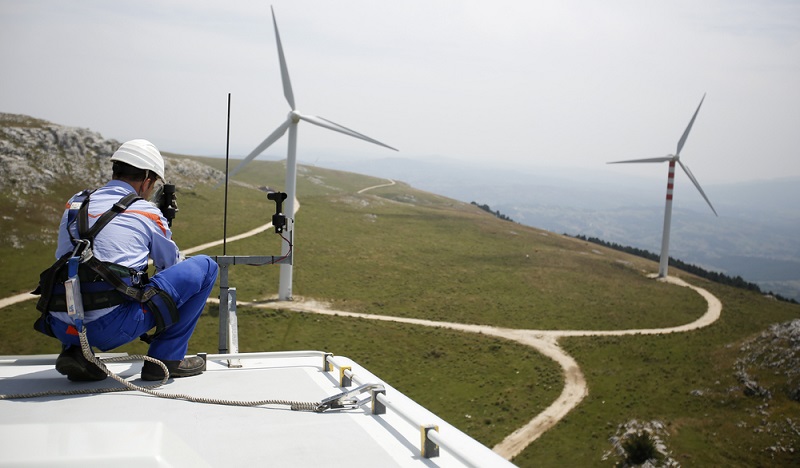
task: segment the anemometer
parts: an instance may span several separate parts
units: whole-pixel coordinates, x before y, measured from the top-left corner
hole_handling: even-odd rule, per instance
[[[282,192],[270,192],[267,196],[267,200],[272,200],[276,202],[276,213],[272,217],[272,223],[275,229],[275,232],[279,234],[281,233],[286,225],[286,216],[282,212],[282,207],[283,201],[285,201],[287,197],[287,194]]]

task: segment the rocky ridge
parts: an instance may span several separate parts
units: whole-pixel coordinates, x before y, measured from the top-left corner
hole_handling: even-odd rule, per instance
[[[101,186],[111,178],[110,156],[122,144],[118,140],[104,138],[101,134],[88,129],[64,126],[23,115],[0,113],[0,170],[5,177],[0,177],[0,204],[4,207],[0,225],[0,242],[19,250],[30,240],[52,242],[55,232],[35,226],[46,225],[56,227],[63,208],[42,202],[57,189],[64,198],[82,189]],[[190,160],[164,155],[166,176],[179,189],[191,189],[198,184],[216,182],[224,177],[223,173],[203,164]]]
[[[25,194],[48,191],[54,183],[66,179],[70,184],[92,186],[102,185],[110,178],[110,165],[107,160],[120,145],[119,141],[105,138],[101,135],[88,129],[64,126],[22,115],[0,113],[0,167],[6,176],[0,179],[0,190],[5,193],[12,190]],[[198,183],[214,182],[223,177],[222,173],[198,162],[164,156],[168,179],[180,187],[191,188]]]

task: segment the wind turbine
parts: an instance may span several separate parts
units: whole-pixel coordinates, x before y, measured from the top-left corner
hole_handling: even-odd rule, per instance
[[[287,196],[284,211],[291,217],[294,213],[296,190],[296,154],[298,125],[300,120],[396,151],[398,150],[360,133],[321,117],[303,114],[297,110],[284,54],[273,7],[271,8],[284,94],[291,109],[286,120],[249,154],[232,172],[229,177],[236,175],[246,164],[259,155],[288,131],[287,167],[285,189]],[[292,284],[292,264],[280,264],[279,300],[290,300],[292,296],[291,288]],[[290,252],[288,243],[283,243],[282,250],[282,255],[286,255]]]
[[[669,254],[669,242],[673,195],[674,185],[675,167],[676,163],[681,167],[700,193],[716,216],[718,216],[716,211],[697,180],[687,166],[680,161],[680,153],[684,145],[706,95],[704,94],[702,99],[677,145],[677,150],[675,154],[656,158],[631,160],[610,162],[609,164],[628,163],[650,163],[669,162],[668,180],[667,189],[661,252],[660,259],[659,272],[658,276],[662,278],[667,277]]]

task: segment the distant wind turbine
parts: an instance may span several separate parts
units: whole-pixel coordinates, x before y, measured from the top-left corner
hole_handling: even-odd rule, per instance
[[[668,270],[669,250],[669,243],[671,219],[675,169],[675,163],[677,162],[698,190],[716,216],[718,216],[716,211],[697,180],[687,166],[680,161],[680,153],[685,143],[699,111],[705,98],[705,93],[702,99],[677,145],[677,150],[675,154],[656,158],[631,160],[611,162],[608,164],[629,163],[655,163],[669,161],[668,183],[667,189],[661,252],[659,270],[659,277],[667,277]]]
[[[287,197],[284,210],[289,216],[293,216],[296,191],[296,152],[298,123],[302,120],[321,127],[325,128],[387,148],[397,151],[398,150],[371,138],[321,117],[302,114],[296,109],[295,101],[273,7],[271,9],[281,73],[284,95],[291,109],[286,120],[276,129],[243,160],[231,173],[229,177],[233,177],[247,164],[280,138],[288,129],[289,135],[287,154],[286,191]],[[289,300],[292,296],[292,264],[280,264],[279,300]],[[282,255],[288,254],[289,246],[284,242],[282,249]]]

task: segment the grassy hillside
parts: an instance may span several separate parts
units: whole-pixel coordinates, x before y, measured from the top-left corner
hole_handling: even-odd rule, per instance
[[[359,189],[384,182],[376,178],[301,166],[297,185],[301,206],[296,218],[294,295],[331,302],[333,308],[357,312],[534,329],[614,329],[665,327],[691,322],[704,313],[706,302],[691,290],[646,279],[645,274],[657,270],[655,263],[560,235],[502,221],[473,206],[414,189],[401,183],[357,195]],[[732,369],[742,343],[771,324],[800,317],[800,307],[673,273],[716,294],[724,304],[721,321],[706,329],[681,335],[562,339],[561,344],[581,364],[589,385],[589,397],[563,421],[513,460],[521,466],[610,466],[614,460],[602,460],[619,425],[631,419],[661,419],[669,429],[668,445],[676,460],[687,466],[762,466],[798,463],[800,436],[785,420],[800,421],[800,404],[776,392],[770,401],[744,396]],[[461,429],[491,447],[551,403],[562,389],[559,367],[527,347],[489,337],[404,325],[240,307],[240,337],[242,350],[320,349],[351,357]],[[179,190],[179,213],[173,227],[175,240],[184,248],[222,238],[223,190],[200,184],[191,191]],[[4,296],[33,288],[39,271],[49,265],[53,240],[29,241],[22,250],[3,246],[4,266],[0,278]],[[33,303],[22,303],[0,311],[0,354],[56,353],[56,343],[31,331]],[[229,236],[269,222],[275,207],[261,191],[232,184],[229,193]],[[242,301],[266,299],[277,293],[277,266],[232,268],[230,280]],[[235,179],[248,184],[283,189],[284,165],[278,162],[256,161]],[[264,255],[279,254],[279,238],[272,231],[227,245],[227,254]],[[215,352],[217,327],[214,309],[201,320],[189,351]],[[769,450],[784,429],[783,444],[795,448],[794,453]],[[204,161],[222,170],[225,161],[211,158]],[[134,343],[123,350],[140,353],[145,348]],[[222,254],[221,245],[204,253]]]

